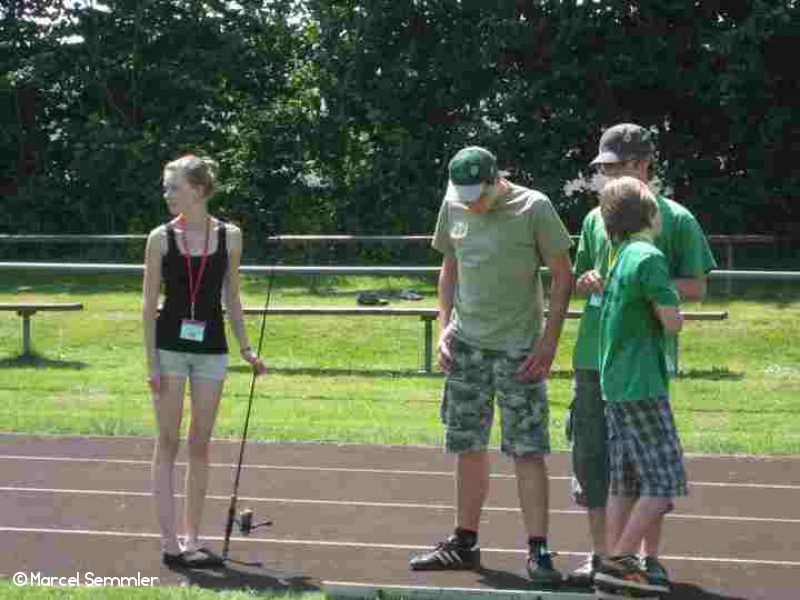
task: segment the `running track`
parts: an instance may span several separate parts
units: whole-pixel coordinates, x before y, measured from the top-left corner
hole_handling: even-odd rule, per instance
[[[202,586],[348,590],[342,584],[359,584],[390,591],[401,585],[420,597],[453,588],[485,590],[529,590],[527,594],[507,592],[503,597],[590,598],[573,590],[551,595],[534,593],[524,577],[524,544],[511,463],[499,457],[494,462],[491,488],[482,524],[483,569],[477,572],[411,573],[406,565],[410,555],[440,540],[453,527],[451,461],[440,449],[425,447],[381,447],[308,444],[249,444],[240,487],[240,508],[253,508],[256,521],[270,518],[275,525],[255,531],[248,539],[234,534],[230,555],[239,560],[263,562],[263,569],[237,567],[222,572],[173,572],[161,567],[156,523],[151,509],[149,474],[152,440],[139,438],[26,437],[0,433],[0,574],[9,577],[18,571],[68,577],[92,572],[97,577],[157,577],[160,585],[198,584]],[[689,456],[687,460],[692,492],[666,520],[662,557],[676,583],[671,599],[796,600],[800,597],[800,458]],[[551,545],[559,554],[555,562],[563,571],[579,565],[585,557],[587,529],[584,515],[568,502],[567,458],[559,453],[549,459],[551,479]],[[204,528],[211,547],[220,552],[239,444],[215,440]]]

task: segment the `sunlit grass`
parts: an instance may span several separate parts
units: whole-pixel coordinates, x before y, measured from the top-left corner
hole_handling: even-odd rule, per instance
[[[256,384],[250,439],[377,444],[441,444],[442,434],[438,411],[442,376],[422,374],[422,325],[416,317],[268,317],[262,354],[273,371]],[[35,433],[153,436],[154,422],[143,367],[140,314],[140,281],[131,277],[26,278],[22,289],[6,275],[0,286],[0,302],[26,301],[83,302],[86,310],[79,313],[40,313],[33,317],[33,340],[40,359],[30,363],[19,359],[21,320],[12,312],[0,313],[0,430]],[[728,310],[728,322],[687,322],[680,344],[681,377],[673,382],[671,393],[676,418],[686,450],[694,452],[736,452],[766,454],[800,454],[800,301],[761,299],[711,302],[686,309]],[[436,306],[433,281],[401,278],[322,278],[316,293],[310,293],[303,278],[279,278],[270,304],[341,305],[354,306],[357,291],[367,289],[395,292],[409,288],[424,292],[426,299],[414,303],[390,296],[391,306]],[[561,423],[571,398],[571,355],[578,321],[567,322],[549,385],[553,449],[566,449]],[[251,377],[234,354],[215,433],[217,437],[238,437],[247,403]],[[243,292],[246,305],[264,306],[266,278],[245,278]],[[252,316],[247,323],[252,343],[257,344],[261,318]],[[575,298],[572,306],[579,309],[583,302]]]

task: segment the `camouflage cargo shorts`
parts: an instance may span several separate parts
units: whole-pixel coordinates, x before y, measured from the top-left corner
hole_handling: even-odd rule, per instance
[[[448,454],[481,451],[488,447],[493,420],[495,397],[501,414],[501,451],[509,456],[544,455],[550,452],[549,413],[546,382],[517,382],[514,375],[526,356],[475,348],[454,337],[451,346],[453,366],[445,381],[440,413],[445,429],[445,449]]]

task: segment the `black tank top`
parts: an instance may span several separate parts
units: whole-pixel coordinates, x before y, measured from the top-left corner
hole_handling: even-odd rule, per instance
[[[217,250],[208,256],[207,262],[195,303],[195,320],[205,322],[205,334],[202,342],[180,339],[181,320],[191,318],[190,309],[189,278],[185,256],[180,251],[177,244],[175,232],[171,225],[167,224],[168,250],[162,259],[162,276],[165,286],[165,299],[156,324],[156,347],[165,350],[205,354],[225,354],[229,351],[226,340],[221,298],[222,285],[228,268],[226,225],[220,221],[218,229],[218,239]],[[202,260],[202,256],[190,256],[192,271],[196,280]]]

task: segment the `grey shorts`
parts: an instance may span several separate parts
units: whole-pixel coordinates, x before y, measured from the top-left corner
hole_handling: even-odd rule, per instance
[[[663,397],[640,401],[606,405],[606,415],[608,426],[608,445],[610,472],[610,495],[631,498],[645,497],[672,498],[688,495],[687,480],[683,462],[683,454],[668,399]]]
[[[573,384],[573,399],[565,420],[566,438],[569,443],[571,475],[570,490],[572,499],[578,504],[590,508],[601,508],[605,506],[608,490],[608,474],[607,437],[604,401],[600,390],[599,371],[576,369]]]
[[[160,374],[189,377],[194,380],[222,381],[226,377],[228,361],[228,354],[206,354],[181,352],[159,349],[158,355]]]
[[[516,457],[528,455],[544,455],[550,453],[549,414],[546,382],[517,382],[514,375],[525,357],[471,347],[455,337],[450,345],[454,363],[451,372],[446,376],[440,414],[445,430],[445,450],[449,453],[458,453],[482,451],[488,447],[493,420],[495,397],[501,413],[501,449],[503,453]]]

